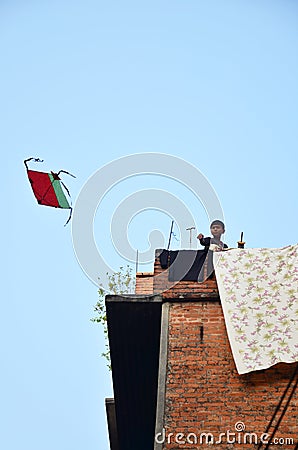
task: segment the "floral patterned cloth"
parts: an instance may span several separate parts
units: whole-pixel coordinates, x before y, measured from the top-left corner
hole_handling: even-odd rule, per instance
[[[228,335],[235,363],[239,374],[247,373],[256,370],[265,369],[279,362],[293,363],[298,360],[298,244],[276,249],[261,248],[257,249],[232,249],[224,252],[214,253],[214,266]]]

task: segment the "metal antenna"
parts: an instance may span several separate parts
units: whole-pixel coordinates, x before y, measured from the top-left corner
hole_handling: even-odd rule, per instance
[[[190,232],[190,249],[192,246],[192,230],[193,230],[196,228],[193,226],[186,229],[186,230]]]
[[[168,244],[167,250],[169,250],[171,240],[173,227],[174,223],[174,220],[172,220],[170,232]]]
[[[138,271],[138,249],[136,252],[136,274]]]

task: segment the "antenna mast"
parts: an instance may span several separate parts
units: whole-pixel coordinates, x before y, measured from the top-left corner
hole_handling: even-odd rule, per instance
[[[174,223],[174,220],[172,220],[170,232],[168,244],[167,250],[169,250],[171,240],[173,227]]]
[[[186,229],[186,230],[190,232],[190,242],[189,240],[190,244],[190,249],[192,246],[192,230],[193,230],[196,228],[193,226]]]
[[[138,249],[136,252],[136,270],[135,268],[137,274],[138,270]]]

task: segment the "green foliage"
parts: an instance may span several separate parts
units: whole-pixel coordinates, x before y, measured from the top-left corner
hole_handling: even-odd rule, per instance
[[[121,266],[118,272],[115,272],[112,274],[107,273],[108,281],[109,293],[117,295],[132,294],[135,292],[135,278],[132,272],[132,268],[128,265],[125,267]],[[105,299],[106,292],[100,284],[98,291],[99,299],[94,307],[94,311],[97,315],[91,319],[92,322],[100,323],[103,327],[105,339],[105,351],[101,355],[106,359],[107,363],[107,367],[111,370],[110,352],[108,339],[107,318],[106,316]]]

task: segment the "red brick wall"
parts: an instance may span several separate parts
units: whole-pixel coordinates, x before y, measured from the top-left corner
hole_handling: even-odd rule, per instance
[[[260,437],[264,432],[269,421],[295,367],[295,364],[279,364],[269,369],[242,375],[238,374],[235,367],[226,332],[220,301],[198,301],[196,302],[170,303],[169,313],[168,360],[166,380],[165,415],[164,422],[166,433],[166,439],[163,449],[210,449],[210,445],[182,443],[175,442],[176,433],[183,433],[184,437],[177,437],[180,442],[191,433],[195,433],[199,437],[200,433],[206,432],[213,433],[215,441],[219,439],[219,434],[228,431],[235,432],[235,423],[242,421],[245,425],[245,433],[255,433]],[[291,438],[298,439],[298,388],[277,433],[275,438]],[[244,448],[251,449],[257,447],[253,444],[243,444],[244,431],[239,436],[237,431],[236,436],[230,435],[230,440],[236,438],[236,443],[227,445],[225,437],[222,444],[213,444],[214,448],[239,450]],[[280,449],[294,449],[294,445],[273,445],[269,448]],[[174,437],[170,437],[170,443],[168,443],[169,433],[174,433]]]

